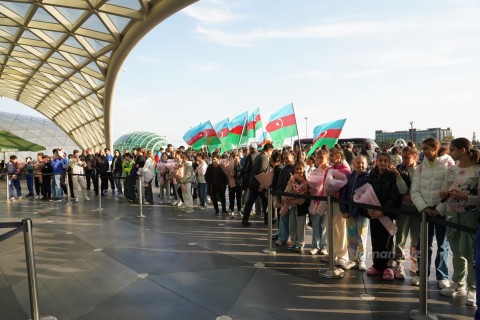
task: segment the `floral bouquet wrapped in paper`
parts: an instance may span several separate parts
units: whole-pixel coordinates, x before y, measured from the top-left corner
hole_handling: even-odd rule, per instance
[[[332,194],[337,192],[347,184],[347,176],[343,173],[338,170],[334,169],[330,169],[332,170],[329,170],[325,179],[325,193],[328,194]]]
[[[308,191],[308,183],[306,179],[299,175],[295,174],[289,179],[285,192],[302,194],[306,194]],[[282,205],[279,213],[283,216],[287,214],[290,207],[295,204],[303,204],[306,200],[302,198],[286,197],[282,197]]]
[[[318,196],[322,195],[323,191],[324,183],[324,173],[320,174],[313,172],[307,176],[307,180],[309,188],[310,195]],[[309,207],[309,214],[325,214],[327,205],[326,201],[312,200]]]
[[[382,206],[370,183],[367,183],[357,189],[356,188],[353,198],[354,202],[355,202],[377,206]],[[378,218],[378,219],[390,234],[391,236],[396,235],[397,227],[393,221],[388,216],[384,215]]]

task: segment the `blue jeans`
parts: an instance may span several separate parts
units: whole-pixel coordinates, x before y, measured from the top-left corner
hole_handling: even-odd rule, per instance
[[[207,184],[205,183],[197,183],[197,190],[200,203],[200,206],[206,206],[207,196]]]
[[[14,188],[16,189],[18,198],[20,195],[21,197],[21,185],[19,180],[18,177],[16,179],[12,179],[12,177],[9,182],[9,187],[10,197],[14,197]]]
[[[280,216],[279,222],[278,233],[278,241],[282,243],[282,244],[286,244],[288,240],[289,236],[289,214],[287,213],[286,215]]]
[[[29,196],[30,195],[34,195],[34,178],[33,173],[29,173],[26,175],[26,179],[28,191]]]
[[[57,199],[63,198],[62,197],[63,193],[61,185],[61,175],[59,174],[54,174],[52,180],[51,190],[52,192],[52,198]]]
[[[118,179],[122,177],[122,173],[121,172],[117,172],[113,174],[114,178],[115,186],[119,194],[122,194],[123,192],[122,183],[120,179]]]
[[[314,248],[321,249],[326,247],[326,231],[325,226],[326,222],[325,219],[326,215],[318,214],[313,214],[315,215],[310,215],[310,217],[312,224],[312,248]]]
[[[449,280],[448,269],[448,257],[449,245],[448,241],[446,237],[446,226],[439,225],[431,222],[428,225],[428,277],[430,274],[430,270],[432,258],[433,244],[433,236],[435,235],[437,243],[437,252],[435,260],[436,276],[437,280]],[[420,266],[420,239],[417,245],[418,258],[417,262]],[[419,269],[416,274],[417,276],[421,275]],[[446,217],[439,217],[444,219]]]

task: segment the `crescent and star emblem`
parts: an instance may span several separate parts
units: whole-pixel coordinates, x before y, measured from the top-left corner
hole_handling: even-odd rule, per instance
[[[275,125],[279,128],[283,127],[284,124],[282,119],[278,119],[275,123]]]

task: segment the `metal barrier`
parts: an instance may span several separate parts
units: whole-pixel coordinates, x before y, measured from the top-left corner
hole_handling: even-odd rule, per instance
[[[32,223],[31,219],[24,219],[20,222],[16,223],[0,223],[0,228],[15,228],[0,236],[0,242],[9,238],[18,233],[23,231],[25,248],[26,261],[29,289],[31,316],[33,320],[47,319],[55,320],[56,318],[52,316],[40,317],[38,294],[36,275],[33,240],[32,227]]]
[[[420,273],[419,299],[419,309],[410,311],[410,318],[416,320],[433,320],[438,319],[436,315],[428,312],[427,298],[428,282],[428,256],[428,225],[429,221],[456,229],[465,232],[475,234],[476,229],[448,221],[442,220],[436,217],[429,216],[426,212],[421,212],[422,217],[420,234]],[[344,203],[349,205],[368,209],[377,210],[387,213],[416,216],[420,213],[414,209],[402,209],[362,204],[357,202],[344,200],[329,196],[328,197],[322,196],[301,195],[294,193],[276,191],[272,191],[272,195],[300,198],[314,200],[326,200],[328,204],[327,221],[327,227],[329,254],[329,268],[319,270],[320,274],[326,278],[341,278],[345,275],[343,270],[335,267],[333,251],[333,202]],[[271,242],[271,236],[267,241]],[[271,230],[268,231],[270,236]]]

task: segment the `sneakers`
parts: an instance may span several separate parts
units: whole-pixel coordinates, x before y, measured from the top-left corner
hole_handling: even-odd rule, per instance
[[[294,251],[299,252],[301,252],[302,251],[304,246],[302,245],[296,245],[294,249]]]
[[[16,201],[15,197],[11,197],[10,200],[12,202]]]
[[[340,268],[345,269],[345,266],[347,262],[345,259],[341,258],[339,258],[338,260],[337,258],[336,265],[336,266]]]
[[[368,267],[367,273],[368,275],[373,276],[379,275],[383,273],[382,272],[378,270],[373,266],[372,265],[369,269]]]
[[[467,296],[466,303],[465,301],[466,306],[476,306],[476,291],[474,290],[468,290],[467,292]]]
[[[462,296],[466,294],[466,290],[465,286],[458,284],[460,283],[455,283],[454,285],[446,288],[441,289],[440,292],[442,295],[452,297],[458,296]]]
[[[365,271],[367,270],[366,265],[364,261],[360,261],[358,264],[358,269],[361,271]]]
[[[181,202],[180,200],[176,205],[177,207],[181,207],[183,204],[182,200]]]
[[[404,267],[401,265],[397,265],[395,269],[394,276],[397,279],[402,279],[402,280],[406,278],[406,273],[405,275]]]
[[[443,279],[445,280],[438,280],[438,285],[440,289],[442,289],[450,287],[451,284],[449,280],[447,279]]]
[[[391,281],[395,279],[395,275],[393,270],[390,268],[386,268],[383,273],[383,280],[386,280]]]
[[[310,250],[310,255],[314,255],[318,254],[319,250],[318,248],[314,248]],[[277,238],[278,240],[278,236],[277,234]]]
[[[357,260],[352,260],[348,261],[344,266],[344,269],[347,270],[358,268],[358,265]]]
[[[189,209],[185,210],[185,214],[192,214],[194,212],[192,208],[187,208]]]
[[[324,255],[322,256],[328,255],[328,252],[326,248],[322,248],[320,251],[320,255]]]
[[[86,201],[90,201],[90,199],[87,195],[85,198]]]
[[[414,276],[412,279],[412,286],[419,286],[420,281],[420,277],[418,276]]]

